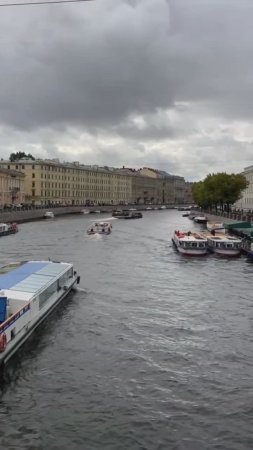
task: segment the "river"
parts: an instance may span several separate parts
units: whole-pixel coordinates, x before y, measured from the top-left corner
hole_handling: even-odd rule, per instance
[[[201,258],[187,258],[177,253],[171,243],[173,229],[201,229],[176,210],[162,211],[146,211],[142,220],[113,220],[113,233],[109,236],[87,236],[86,230],[91,220],[109,216],[71,216],[20,225],[20,232],[15,235],[1,238],[0,263],[23,259],[51,259],[72,261],[81,277],[80,288],[69,296],[36,332],[11,361],[1,383],[0,412],[0,444],[2,449],[93,450],[251,450],[253,446],[253,409],[252,402],[253,356],[253,322],[252,279],[253,265],[247,264],[244,257],[229,260],[209,255]]]

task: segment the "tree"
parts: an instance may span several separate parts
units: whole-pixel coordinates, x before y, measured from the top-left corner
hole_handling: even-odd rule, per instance
[[[9,161],[13,162],[19,160],[23,158],[27,158],[32,160],[36,160],[35,159],[30,153],[26,154],[25,152],[19,152],[21,151],[14,153],[12,153],[10,154]]]
[[[208,208],[217,210],[218,206],[224,211],[224,206],[228,210],[230,209],[230,205],[235,203],[241,196],[243,190],[248,186],[248,182],[243,174],[228,174],[223,172],[215,174],[209,174],[204,180],[193,185],[193,198],[196,203],[200,206],[204,208]]]

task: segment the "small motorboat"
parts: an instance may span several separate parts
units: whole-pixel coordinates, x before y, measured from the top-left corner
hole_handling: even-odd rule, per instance
[[[201,224],[206,224],[207,222],[207,217],[203,215],[204,216],[195,216],[193,220],[194,220],[194,222]]]
[[[55,217],[53,212],[51,211],[47,211],[46,213],[45,211],[44,218],[49,219],[51,219]]]
[[[95,222],[89,227],[87,231],[88,235],[93,235],[98,234],[107,235],[111,234],[112,228],[112,224],[109,222]]]
[[[215,222],[207,221],[207,222],[206,226],[208,231],[210,232],[214,230],[215,231],[216,231],[220,233],[225,233],[225,229],[224,224],[219,222]]]
[[[0,237],[8,235],[17,233],[18,231],[18,227],[16,223],[1,223],[0,226]]]
[[[182,217],[189,217],[190,215],[190,213],[186,213],[182,214]]]

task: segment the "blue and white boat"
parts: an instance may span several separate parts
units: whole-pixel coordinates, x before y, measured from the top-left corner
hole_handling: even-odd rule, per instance
[[[0,268],[0,365],[6,362],[28,338],[34,330],[51,312],[63,299],[80,280],[80,278],[74,270],[73,265],[69,263],[46,261],[30,261],[24,262],[12,263]]]

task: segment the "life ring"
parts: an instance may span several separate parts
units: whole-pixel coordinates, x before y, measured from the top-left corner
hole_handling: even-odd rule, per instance
[[[4,352],[5,348],[6,348],[7,342],[6,334],[3,332],[2,334],[1,332],[0,339],[0,351],[1,353]]]

